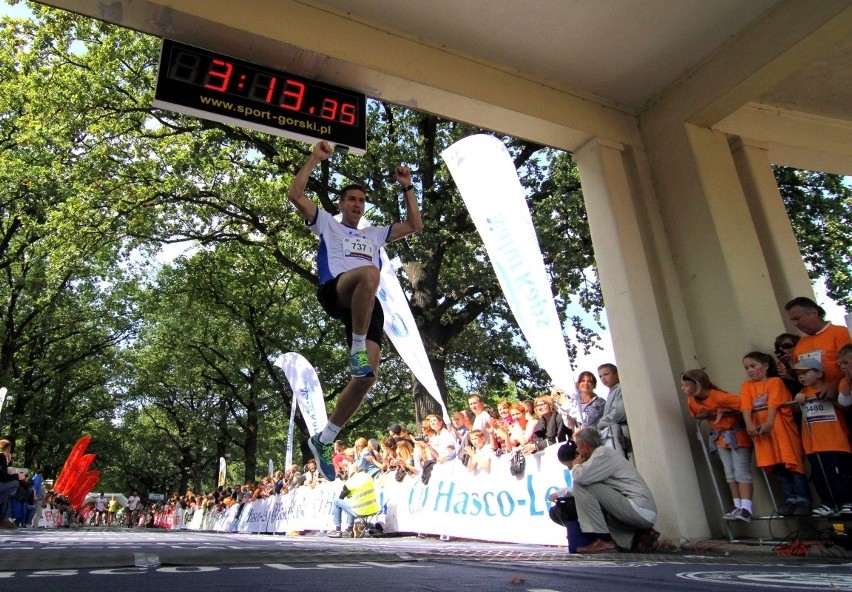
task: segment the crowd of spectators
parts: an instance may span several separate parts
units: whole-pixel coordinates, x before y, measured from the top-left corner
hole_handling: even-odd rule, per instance
[[[724,520],[750,522],[752,518],[752,461],[774,479],[783,499],[772,512],[783,517],[815,517],[852,516],[852,443],[846,420],[852,408],[852,339],[847,328],[827,322],[824,310],[809,298],[798,297],[784,305],[789,319],[803,334],[781,333],[774,341],[774,354],[760,351],[749,352],[741,359],[747,378],[736,395],[716,387],[703,369],[686,370],[681,377],[681,388],[688,397],[689,410],[697,420],[707,420],[710,426],[709,445],[721,461],[731,497],[731,507],[723,516]],[[815,508],[808,482],[812,484],[820,502]]]
[[[493,407],[487,407],[478,393],[468,395],[468,409],[453,412],[448,424],[438,415],[427,415],[413,434],[404,423],[390,425],[383,439],[355,437],[351,445],[341,440],[334,443],[333,463],[337,477],[345,480],[358,471],[375,478],[388,472],[400,481],[409,475],[427,478],[432,464],[459,461],[472,472],[490,471],[492,458],[516,451],[531,454],[568,439],[573,430],[586,426],[596,426],[603,413],[604,401],[594,393],[597,378],[590,372],[582,372],[573,394],[567,395],[560,388],[526,401],[501,400]],[[156,516],[167,512],[186,522],[194,511],[223,511],[233,506],[288,492],[300,487],[315,487],[323,479],[313,458],[302,466],[294,464],[258,481],[220,487],[208,493],[187,492],[182,496],[175,493],[169,499],[144,502],[134,490],[125,508],[112,496],[102,494],[76,511],[63,496],[50,491],[34,496],[33,504],[38,503],[38,517],[30,517],[26,525],[37,525],[44,509],[57,526],[70,527],[82,525],[139,527],[156,526]]]

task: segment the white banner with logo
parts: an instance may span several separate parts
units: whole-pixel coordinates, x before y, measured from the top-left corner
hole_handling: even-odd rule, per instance
[[[300,354],[293,352],[289,352],[280,356],[273,364],[278,367],[284,372],[293,392],[293,399],[298,405],[306,424],[310,437],[322,430],[328,422],[327,414],[321,386],[315,370],[311,364]],[[291,407],[291,418],[288,436],[285,466],[289,467],[292,459],[293,443],[293,429],[294,407]]]
[[[405,363],[431,396],[439,403],[445,422],[449,423],[449,415],[440,394],[439,388],[429,361],[411,310],[395,271],[383,247],[380,252],[382,264],[379,289],[377,295],[384,314],[384,330]]]
[[[512,159],[502,142],[489,135],[473,135],[457,142],[441,153],[448,167],[483,241],[504,294],[517,322],[538,362],[549,375],[553,383],[571,391],[574,384],[569,356],[565,344],[562,325],[557,313],[543,259],[524,194]]]
[[[408,477],[400,483],[395,480],[392,473],[384,474],[375,480],[382,512],[378,517],[386,533],[419,533],[493,541],[553,545],[565,545],[566,530],[554,524],[548,516],[550,494],[560,488],[571,485],[570,472],[556,459],[557,446],[552,446],[540,453],[526,456],[526,473],[519,479],[510,475],[508,455],[493,459],[490,472],[472,473],[457,460],[434,466],[428,484],[423,484],[420,478]],[[329,530],[333,528],[332,511],[334,500],[338,498],[343,484],[340,480],[332,482],[321,482],[315,487],[302,486],[285,494],[274,496],[245,505],[239,513],[239,520],[235,523],[237,507],[233,506],[220,516],[208,516],[202,521],[193,516],[187,528],[228,531],[235,527],[238,532],[262,532],[285,533],[294,531]]]

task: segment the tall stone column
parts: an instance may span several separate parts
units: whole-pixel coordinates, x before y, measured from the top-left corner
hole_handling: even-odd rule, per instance
[[[701,495],[676,381],[672,369],[682,367],[678,344],[678,323],[668,296],[672,283],[670,261],[660,240],[658,216],[643,198],[633,163],[627,159],[620,146],[594,139],[573,154],[579,170],[614,350],[617,358],[637,467],[652,489],[660,511],[658,529],[671,538],[703,539],[710,535],[704,512],[694,511]]]

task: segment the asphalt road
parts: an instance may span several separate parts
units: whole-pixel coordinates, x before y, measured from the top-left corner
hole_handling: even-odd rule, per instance
[[[90,592],[98,590],[208,592],[242,590],[306,590],[483,591],[510,590],[520,592],[575,591],[726,591],[766,589],[799,591],[852,589],[852,561],[839,555],[807,558],[782,558],[768,552],[743,552],[736,548],[717,547],[713,554],[678,553],[664,554],[615,554],[583,557],[569,554],[560,548],[402,537],[367,539],[329,539],[323,536],[282,536],[111,529],[87,529],[51,531],[18,530],[0,535],[0,591],[37,591]]]

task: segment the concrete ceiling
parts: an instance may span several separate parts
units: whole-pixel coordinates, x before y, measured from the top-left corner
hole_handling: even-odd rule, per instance
[[[147,32],[202,46],[363,91],[369,95],[568,149],[576,148],[593,135],[629,143],[638,118],[662,105],[681,109],[686,119],[734,134],[748,121],[748,132],[773,136],[768,142],[793,145],[783,130],[798,130],[802,121],[814,122],[833,138],[829,152],[841,152],[824,169],[852,167],[852,0],[240,0],[45,0],[49,4]],[[811,164],[820,165],[820,146],[810,146]]]
[[[318,4],[337,10],[352,18],[413,37],[428,45],[439,47],[542,80],[635,112],[760,17],[780,0],[604,0],[543,0],[526,2],[507,0],[412,0],[319,0]]]

